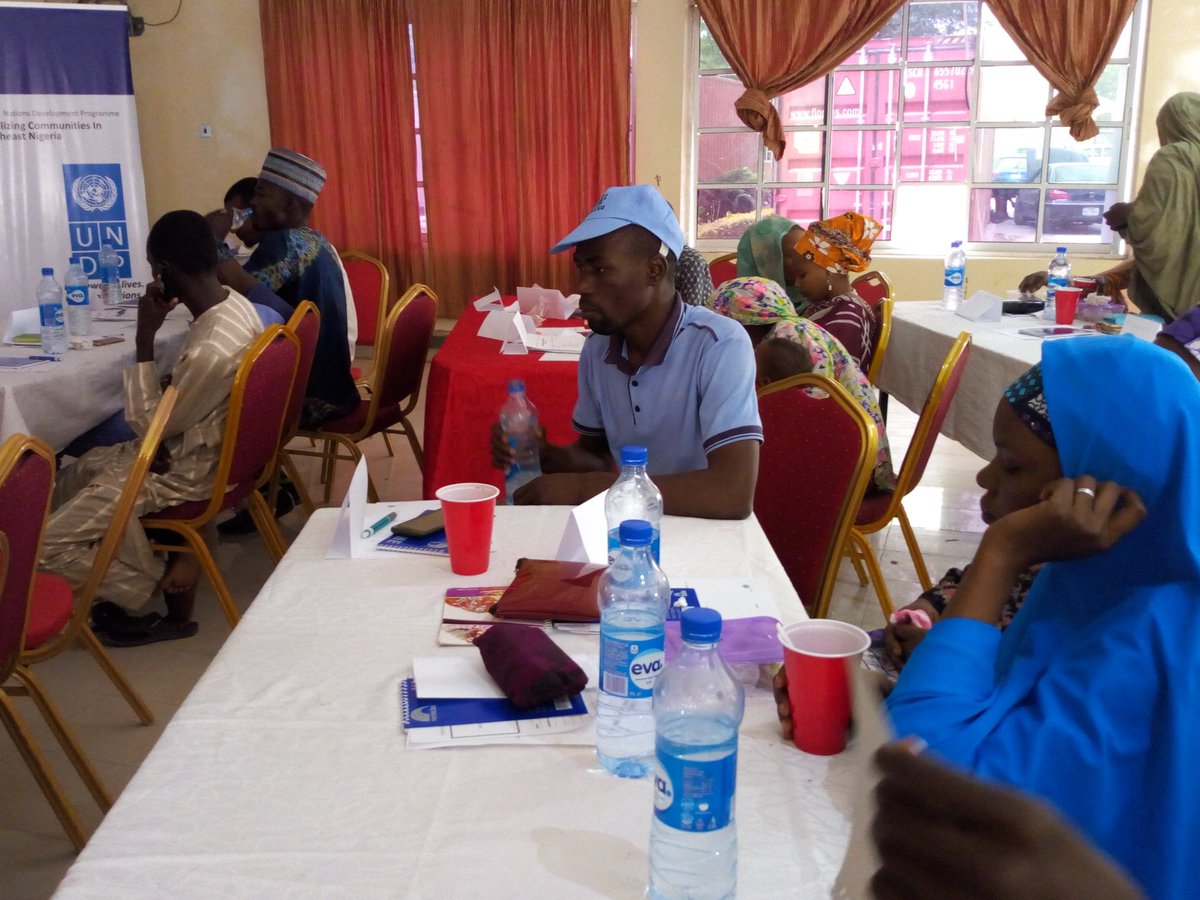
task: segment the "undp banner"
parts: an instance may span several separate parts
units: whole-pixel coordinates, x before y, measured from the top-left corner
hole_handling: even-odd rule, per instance
[[[78,254],[89,277],[97,280],[101,245],[110,243],[121,257],[122,292],[126,300],[139,298],[150,276],[144,250],[148,230],[137,123],[131,75],[125,7],[78,5],[0,5],[0,274],[0,313],[35,305],[35,290],[42,266],[52,266],[61,285],[71,255]]]

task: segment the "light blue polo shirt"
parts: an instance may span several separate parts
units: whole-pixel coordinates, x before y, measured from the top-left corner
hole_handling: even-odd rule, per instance
[[[706,308],[684,305],[677,293],[669,318],[641,365],[635,372],[629,364],[623,337],[591,334],[584,345],[578,372],[578,398],[573,415],[573,426],[581,435],[606,437],[613,460],[619,460],[621,446],[638,443],[648,448],[648,472],[651,476],[707,469],[707,453],[740,440],[763,440],[755,389],[756,366],[752,346],[742,325]]]

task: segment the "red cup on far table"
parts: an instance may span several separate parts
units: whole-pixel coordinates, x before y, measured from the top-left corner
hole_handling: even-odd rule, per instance
[[[816,755],[834,755],[845,749],[851,712],[849,678],[849,666],[858,664],[858,659],[870,644],[870,637],[860,628],[840,621],[824,619],[798,622],[784,628],[791,647],[784,643],[784,662],[788,683],[788,696],[793,722],[793,739],[799,750]]]
[[[1083,276],[1074,276],[1069,278],[1069,286],[1081,289],[1081,300],[1085,299],[1099,289],[1099,280],[1093,277]]]
[[[1072,324],[1076,316],[1078,304],[1082,293],[1081,289],[1077,287],[1059,287],[1055,293],[1055,320],[1058,325],[1068,325]]]
[[[439,488],[435,494],[442,506],[452,571],[459,575],[476,575],[484,573],[488,569],[496,501],[499,491],[495,486],[479,483],[458,483]]]

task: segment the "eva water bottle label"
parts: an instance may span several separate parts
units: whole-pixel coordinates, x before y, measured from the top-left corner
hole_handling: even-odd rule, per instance
[[[86,288],[78,287],[72,287],[66,291],[66,304],[73,306],[83,306],[88,304],[88,296]]]
[[[39,304],[39,318],[41,326],[62,326],[64,323],[64,318],[63,307],[59,304]]]
[[[650,639],[626,640],[601,633],[601,689],[611,695],[634,699],[646,699],[652,697],[655,682],[664,665],[664,638],[662,634]]]
[[[686,760],[662,751],[661,746],[657,753],[654,773],[655,787],[655,816],[666,825],[679,830],[693,832],[707,832],[726,827],[732,819],[736,776],[737,751],[715,760],[700,761]]]
[[[964,283],[964,276],[965,270],[962,268],[948,268],[944,270],[944,287],[962,287]]]

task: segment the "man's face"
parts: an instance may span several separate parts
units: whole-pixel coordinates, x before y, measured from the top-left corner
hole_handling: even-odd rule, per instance
[[[292,195],[281,187],[259,178],[250,206],[253,211],[253,220],[258,231],[262,233],[287,227],[292,199]]]
[[[573,256],[577,272],[576,290],[580,295],[580,310],[592,331],[604,335],[618,333],[644,313],[653,301],[657,284],[654,259],[638,252],[630,239],[627,227],[576,245]],[[665,265],[659,256],[659,265]]]

